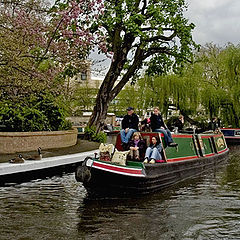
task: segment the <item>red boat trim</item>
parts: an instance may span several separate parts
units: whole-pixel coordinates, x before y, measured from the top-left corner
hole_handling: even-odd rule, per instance
[[[209,153],[211,154],[206,154],[205,157],[210,157],[215,155],[215,153]]]
[[[186,160],[190,160],[198,158],[198,156],[188,156],[190,157],[185,157],[177,158],[167,159],[167,162],[174,162]]]
[[[212,136],[214,137],[223,137],[225,135],[221,134],[217,134],[217,135]]]
[[[232,136],[225,136],[225,139],[240,139],[240,137]]]
[[[229,149],[227,148],[225,148],[225,149],[218,152],[218,154],[220,154],[225,152]]]
[[[119,174],[127,175],[132,176],[142,177],[145,176],[142,172],[142,169],[130,168],[118,166],[114,166],[109,164],[99,163],[101,162],[95,162],[94,160],[92,167],[103,170]]]
[[[179,135],[175,134],[177,135],[173,134],[172,137],[177,138],[192,138],[192,135]]]
[[[203,139],[207,138],[211,138],[211,136],[205,136],[201,135],[201,138],[205,138]]]

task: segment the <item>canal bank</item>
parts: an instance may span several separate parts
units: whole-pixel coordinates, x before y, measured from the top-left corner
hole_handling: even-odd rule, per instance
[[[40,179],[57,175],[68,172],[74,172],[75,170],[87,156],[94,156],[94,153],[98,150],[99,143],[86,141],[78,139],[77,144],[73,146],[64,148],[44,150],[42,152],[43,156],[41,160],[27,160],[23,163],[9,163],[8,160],[12,158],[17,156],[17,154],[1,154],[0,157],[1,161],[0,166],[0,185],[3,186],[14,183],[18,183],[25,182],[36,179]],[[36,154],[36,152],[21,152],[23,157],[29,155]]]
[[[62,148],[47,149],[42,149],[42,152],[43,158],[47,158],[52,157],[79,153],[89,151],[96,149],[98,149],[99,145],[100,144],[96,142],[92,142],[85,140],[77,139],[77,143],[74,146]],[[8,160],[15,157],[19,154],[25,155],[29,155],[36,154],[37,150],[36,148],[36,151],[20,152],[12,154],[0,154],[0,163],[8,162]]]

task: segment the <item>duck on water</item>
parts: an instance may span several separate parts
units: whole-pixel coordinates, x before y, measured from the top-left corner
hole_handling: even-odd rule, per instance
[[[76,180],[83,183],[89,194],[120,195],[146,194],[160,190],[184,180],[190,178],[198,176],[210,168],[224,161],[229,151],[222,133],[202,134],[173,134],[174,142],[177,143],[176,147],[167,147],[165,143],[163,134],[142,132],[141,135],[148,146],[151,142],[153,137],[159,136],[164,147],[161,153],[164,163],[155,163],[153,164],[127,160],[115,161],[115,155],[123,150],[122,148],[120,135],[117,136],[115,147],[115,151],[111,152],[107,152],[109,157],[100,158],[100,156],[88,157],[84,160],[82,166],[77,167],[75,174]]]
[[[26,159],[27,160],[41,160],[42,158],[41,148],[40,146],[37,150],[37,153],[35,154],[23,156],[24,155],[20,154],[14,158],[10,159],[9,162],[10,163],[16,164],[19,163],[24,163]]]

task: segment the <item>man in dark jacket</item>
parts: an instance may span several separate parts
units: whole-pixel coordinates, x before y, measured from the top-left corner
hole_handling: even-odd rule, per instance
[[[171,133],[165,124],[163,120],[161,114],[160,116],[159,108],[157,107],[155,107],[153,113],[150,118],[151,128],[153,132],[159,132],[164,134],[164,138],[166,142],[167,146],[177,146],[177,144],[175,143],[173,143],[173,139],[172,138]]]
[[[180,129],[180,132],[183,128],[184,124],[184,116],[183,115],[179,115],[179,116],[174,122],[174,127],[178,129],[176,130],[179,131]]]
[[[134,132],[138,131],[139,118],[138,117],[134,112],[134,108],[132,107],[128,107],[127,110],[127,115],[125,115],[122,121],[122,130],[120,131],[121,139],[123,144],[123,148],[127,148],[126,147],[128,144],[129,140]]]

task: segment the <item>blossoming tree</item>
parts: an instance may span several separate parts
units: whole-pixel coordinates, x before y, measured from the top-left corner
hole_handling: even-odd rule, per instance
[[[47,0],[42,1],[34,0],[15,0],[11,1],[1,1],[0,6],[0,78],[1,92],[0,96],[4,99],[8,98],[18,101],[21,96],[23,97],[29,94],[40,92],[46,89],[59,94],[64,80],[67,75],[71,76],[77,73],[77,69],[81,69],[85,67],[84,59],[94,38],[93,34],[86,27],[89,21],[95,21],[96,16],[92,14],[87,15],[87,11],[91,11],[94,5],[93,2],[85,1],[81,1],[77,4],[75,0],[67,7],[63,4],[59,3],[58,13],[55,12],[56,9],[49,4],[47,4]],[[77,28],[73,25],[77,18],[82,19],[81,28]]]

